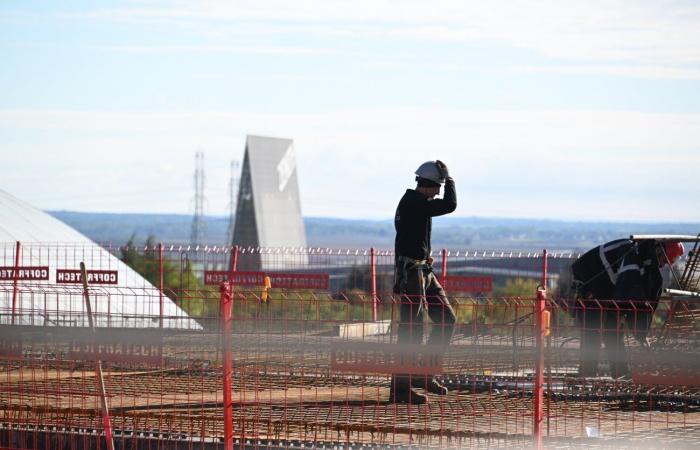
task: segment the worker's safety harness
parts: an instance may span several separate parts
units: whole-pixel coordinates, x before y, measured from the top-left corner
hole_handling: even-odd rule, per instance
[[[427,302],[426,291],[430,281],[430,275],[433,274],[432,258],[429,260],[419,260],[403,256],[396,257],[394,282],[394,292],[397,294],[407,294],[409,275],[410,271],[416,271],[420,281],[418,284],[420,292],[410,294],[420,295],[420,305],[418,311],[419,314],[425,306],[427,310]]]
[[[572,276],[571,287],[574,293],[574,299],[585,298],[592,298],[592,296],[586,292],[586,286],[602,275],[607,274],[612,284],[615,285],[617,281],[617,275],[623,268],[618,268],[617,273],[613,267],[616,266],[630,253],[635,250],[634,247],[630,248],[615,260],[611,263],[606,257],[604,245],[600,245],[599,250],[600,262],[603,269],[589,277],[586,281],[578,280],[572,272]],[[644,268],[641,268],[641,273],[644,274]]]

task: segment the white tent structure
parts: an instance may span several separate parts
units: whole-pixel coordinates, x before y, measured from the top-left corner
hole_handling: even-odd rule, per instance
[[[200,329],[200,325],[158,289],[108,251],[59,220],[37,209],[0,189],[0,324],[11,324],[42,326],[88,326],[82,284],[77,274],[82,261],[88,270],[90,298],[96,326],[122,328],[160,328],[173,328]]]

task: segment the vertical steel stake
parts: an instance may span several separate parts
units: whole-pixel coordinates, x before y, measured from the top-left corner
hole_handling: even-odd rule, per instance
[[[114,446],[111,422],[107,400],[101,363],[99,357],[97,357],[95,363],[97,387],[100,398],[103,423],[107,448],[109,450],[114,450]],[[88,288],[88,280],[86,268],[84,262],[80,262],[80,266],[83,289],[83,294],[86,306],[89,326],[93,333],[96,334],[96,329],[93,320]]]
[[[229,272],[235,272],[237,269],[237,262],[239,250],[239,248],[237,245],[232,248],[231,253],[231,257],[229,263]],[[229,280],[230,281],[232,281],[232,276],[231,276]]]
[[[447,253],[448,255],[447,249],[442,249],[442,265],[441,278],[441,282],[443,289],[446,289],[447,271]]]
[[[371,284],[372,306],[372,320],[377,322],[377,314],[378,316],[377,306],[378,300],[377,296],[376,273],[376,254],[375,249],[376,248],[372,247],[370,253],[370,262]]]
[[[230,281],[222,284],[220,288],[221,298],[221,320],[223,372],[223,404],[224,426],[224,450],[233,450],[233,415],[232,392],[232,317],[233,295],[233,283]]]
[[[162,243],[159,243],[159,306],[159,311],[160,323],[159,327],[162,329],[164,325],[164,272],[164,263],[163,259],[164,255],[164,248]]]
[[[20,259],[21,245],[20,241],[16,241],[15,264],[13,274],[13,297],[12,302],[11,325],[15,325],[16,305],[18,290],[18,279]]]
[[[542,287],[538,288],[535,306],[535,317],[536,321],[535,328],[536,359],[536,370],[533,397],[533,432],[535,441],[535,445],[538,450],[543,448],[542,430],[543,414],[544,357],[544,348],[545,326],[544,322],[546,291],[547,269],[547,250],[545,249],[543,253],[542,279],[543,283]]]

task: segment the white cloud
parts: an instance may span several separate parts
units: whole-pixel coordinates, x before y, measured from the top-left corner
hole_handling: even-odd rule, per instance
[[[557,74],[618,76],[642,78],[657,79],[690,80],[700,80],[700,69],[696,68],[687,68],[660,66],[611,65],[569,65],[565,66],[524,66],[512,68],[515,72],[530,73]]]
[[[73,17],[142,23],[165,22],[196,29],[210,36],[217,27],[222,34],[238,26],[245,27],[246,34],[292,32],[408,38],[422,40],[469,42],[483,41],[532,50],[547,57],[571,61],[623,61],[653,66],[680,66],[700,63],[700,3],[668,1],[661,2],[595,0],[583,2],[508,0],[485,2],[465,2],[461,0],[439,0],[429,3],[417,0],[403,0],[399,8],[393,0],[302,0],[294,2],[283,0],[221,2],[199,0],[191,2],[168,2],[148,8],[99,9],[67,15]]]
[[[299,47],[279,47],[251,46],[247,47],[239,46],[213,45],[160,45],[156,46],[136,45],[118,45],[116,46],[100,46],[99,49],[113,52],[128,53],[224,53],[247,54],[299,54],[322,53],[329,53],[329,51],[320,49]]]
[[[700,162],[700,115],[606,110],[541,110],[509,111],[430,107],[379,107],[322,109],[310,91],[308,108],[316,113],[225,111],[196,111],[122,112],[36,109],[0,109],[0,150],[5,168],[2,186],[45,208],[95,209],[188,212],[194,151],[201,148],[207,153],[210,212],[224,213],[229,159],[241,155],[246,133],[291,137],[296,140],[305,214],[350,217],[390,217],[397,196],[412,180],[412,172],[422,160],[440,158],[449,163],[460,187],[460,214],[628,219],[699,219],[696,205],[700,187],[691,181]],[[63,52],[78,44],[121,53],[222,53],[297,54],[353,51],[352,56],[367,56],[365,64],[374,69],[410,69],[428,66],[442,72],[479,70],[494,74],[489,58],[461,59],[463,47],[484,53],[498,46],[528,50],[513,70],[532,73],[593,74],[678,80],[700,80],[700,3],[587,0],[583,2],[505,0],[486,2],[404,0],[400,6],[390,0],[260,1],[245,0],[232,2],[151,2],[149,7],[99,9],[57,14],[60,20],[84,21],[92,34],[96,25],[128,24],[116,30],[105,25],[109,39],[97,33],[84,44],[58,40]],[[309,65],[305,71],[241,70],[241,76],[256,81],[318,77],[319,87],[327,81],[325,67]],[[43,22],[31,22],[37,13],[17,12],[1,19],[37,27]],[[410,60],[414,42],[435,53],[437,61]],[[282,99],[254,107],[290,108]],[[375,98],[358,98],[356,103],[372,105]],[[408,94],[401,103],[421,102]],[[670,214],[659,218],[658,211],[672,207]],[[129,30],[142,41],[129,41]],[[443,43],[468,44],[460,46],[439,47]],[[9,45],[28,45],[32,43],[8,41]],[[31,36],[31,30],[10,37]],[[507,68],[513,62],[496,61]]]

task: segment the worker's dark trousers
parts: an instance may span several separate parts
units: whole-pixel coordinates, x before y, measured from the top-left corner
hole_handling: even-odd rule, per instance
[[[588,304],[584,311],[580,312],[578,319],[581,327],[581,353],[580,374],[587,377],[598,376],[597,370],[599,362],[601,343],[605,346],[605,355],[610,365],[611,376],[616,377],[629,374],[629,359],[624,342],[625,332],[623,325],[623,320],[637,340],[641,342],[645,341],[652,311],[641,310],[619,309],[613,306],[612,302],[596,302],[596,305]]]
[[[419,268],[407,270],[407,278],[401,288],[400,304],[400,320],[398,328],[398,344],[422,344],[424,331],[423,316],[423,309],[427,309],[428,315],[432,322],[432,329],[427,341],[427,346],[432,346],[435,352],[444,355],[452,337],[456,318],[454,311],[449,302],[444,290],[433,273]],[[416,386],[425,384],[431,377],[413,375],[395,374],[392,380],[392,389],[408,389],[412,384]]]

